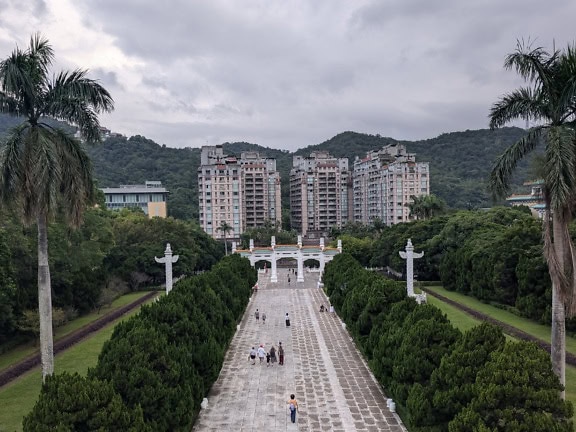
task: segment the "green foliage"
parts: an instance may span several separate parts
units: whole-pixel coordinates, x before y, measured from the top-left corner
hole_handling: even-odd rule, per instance
[[[185,278],[177,282],[172,292],[151,305],[143,307],[141,313],[116,327],[112,337],[105,345],[100,355],[98,364],[88,375],[94,378],[110,381],[127,406],[132,410],[141,405],[146,426],[155,431],[190,430],[199,412],[201,400],[217,378],[223,362],[225,350],[228,346],[251,295],[251,288],[257,279],[257,274],[246,259],[234,254],[223,259],[208,272],[195,277]]]
[[[412,201],[409,205],[410,211],[410,215],[415,217],[418,219],[428,219],[432,217],[440,215],[446,211],[446,203],[433,194],[428,195],[416,196],[411,196]]]
[[[363,266],[368,267],[370,264],[370,259],[373,253],[373,241],[370,237],[361,238],[357,238],[347,234],[339,236],[339,239],[342,240],[342,246],[345,251],[351,255],[355,259]]]
[[[138,407],[130,411],[124,404],[121,397],[116,393],[109,382],[90,379],[82,377],[77,373],[73,374],[63,373],[63,374],[47,377],[40,396],[33,409],[23,420],[23,428],[24,432],[61,431],[98,431],[121,430],[135,432],[151,430],[145,426],[142,416],[142,410]]]
[[[449,422],[470,403],[474,394],[474,387],[478,373],[490,358],[491,353],[503,349],[505,342],[505,338],[500,328],[487,323],[483,323],[465,333],[455,344],[451,353],[443,358],[439,367],[435,369],[431,376],[430,385],[426,387],[421,386],[411,389],[407,402],[407,407],[410,414],[409,423],[417,428],[423,429],[435,427],[439,430],[447,431]]]
[[[104,260],[104,267],[108,275],[116,275],[129,282],[132,289],[137,289],[141,285],[159,284],[164,278],[164,268],[154,261],[154,256],[160,257],[164,255],[165,244],[169,242],[174,253],[180,256],[178,264],[173,266],[174,277],[187,274],[192,275],[195,271],[209,269],[223,254],[221,246],[201,230],[195,223],[176,220],[172,218],[148,218],[144,215],[139,215],[129,212],[125,212],[115,216],[112,223],[115,241],[114,246]]]
[[[376,274],[363,269],[351,255],[344,253],[335,257],[326,267],[323,279],[326,291],[357,344],[364,353],[375,376],[388,394],[395,400],[398,411],[410,429],[416,432],[483,431],[560,431],[569,430],[572,407],[559,398],[560,385],[550,366],[550,362],[545,352],[529,344],[507,344],[501,330],[489,324],[482,324],[461,335],[438,308],[428,305],[417,305],[414,299],[406,297],[404,283],[387,280]],[[519,241],[524,229],[533,227],[527,220],[517,218],[518,212],[497,211],[483,215],[487,219],[479,224],[481,232],[486,223],[510,227],[503,237],[509,242]],[[468,235],[474,237],[474,218],[484,219],[477,215],[472,215],[470,220],[458,214],[458,225],[470,228]],[[454,235],[461,235],[445,218],[440,225]],[[441,243],[457,242],[452,238],[435,240]],[[395,234],[405,235],[406,227]],[[486,238],[481,234],[478,238],[486,242]],[[496,256],[507,256],[499,251]],[[408,224],[411,230],[417,224]],[[391,234],[384,230],[383,237]]]
[[[534,432],[573,431],[573,425],[570,419],[573,413],[572,403],[560,400],[561,385],[552,371],[549,355],[533,344],[525,342],[517,343],[507,343],[504,348],[493,352],[485,366],[479,371],[473,389],[474,396],[470,404],[449,423],[449,431],[453,432],[486,430],[491,431]]]
[[[166,336],[140,320],[134,319],[127,323],[120,323],[111,340],[105,344],[100,355],[97,367],[89,373],[90,377],[111,382],[115,390],[119,394],[130,409],[134,409],[138,406],[142,407],[145,422],[153,431],[168,430],[182,430],[192,422],[195,407],[192,395],[192,385],[187,378],[192,374],[188,352],[168,342]]]
[[[394,397],[404,405],[407,399],[410,388],[416,383],[427,385],[432,374],[439,365],[443,356],[451,352],[453,344],[460,338],[460,332],[451,325],[445,315],[435,306],[424,305],[418,307],[407,317],[402,326],[402,340],[392,363],[392,382],[390,386],[390,390]]]

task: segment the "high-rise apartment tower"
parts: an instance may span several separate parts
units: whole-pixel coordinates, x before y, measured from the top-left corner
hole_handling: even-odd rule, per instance
[[[317,151],[310,154],[311,157],[293,156],[293,167],[290,173],[290,207],[292,228],[305,235],[310,231],[317,231],[326,232],[333,227],[341,228],[349,220],[351,199],[350,177],[347,158],[336,158],[323,151]]]
[[[415,162],[415,154],[407,153],[405,145],[393,144],[384,147],[380,150],[369,152],[365,158],[361,159],[357,157],[354,163],[352,178],[353,188],[353,221],[369,224],[377,218],[388,226],[398,223],[411,221],[409,206],[412,201],[412,196],[430,195],[429,163],[425,162]]]

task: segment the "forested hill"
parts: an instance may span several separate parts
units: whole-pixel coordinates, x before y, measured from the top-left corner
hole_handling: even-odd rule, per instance
[[[351,132],[344,132],[320,144],[300,149],[294,154],[305,155],[315,150],[325,150],[338,157],[349,157],[351,167],[355,157],[364,157],[367,151],[380,148],[389,144],[400,143],[405,145],[408,152],[416,154],[416,162],[430,162],[431,182],[431,192],[445,200],[453,208],[486,207],[491,205],[491,198],[487,188],[487,180],[494,161],[505,149],[524,135],[525,131],[519,128],[503,128],[493,131],[486,129],[447,133],[431,139],[416,141],[403,141],[390,138]],[[529,179],[528,162],[523,161],[518,167],[515,177],[517,185]]]
[[[355,156],[364,157],[367,151],[379,149],[388,144],[395,143],[405,144],[409,152],[416,153],[416,161],[430,162],[431,178],[431,191],[446,201],[450,207],[459,208],[491,206],[491,202],[486,183],[493,161],[503,150],[521,137],[526,132],[518,128],[504,128],[495,131],[481,130],[447,133],[431,139],[420,141],[400,141],[390,138],[353,132],[343,132],[322,143],[301,148],[293,153],[284,150],[272,149],[246,142],[224,143],[225,153],[239,155],[244,151],[258,151],[263,156],[275,158],[283,181],[283,208],[288,206],[288,177],[293,155],[306,155],[315,150],[325,150],[338,157],[348,157],[352,166]],[[142,183],[146,180],[160,180],[170,190],[169,213],[175,217],[185,219],[196,219],[198,215],[197,190],[197,170],[200,160],[200,148],[177,149],[158,144],[140,135],[129,138],[119,137],[110,138],[102,144],[87,148],[94,164],[95,175],[101,188],[125,184]],[[518,184],[530,177],[526,163],[520,166],[516,177]],[[14,122],[3,122],[0,115],[0,135]]]

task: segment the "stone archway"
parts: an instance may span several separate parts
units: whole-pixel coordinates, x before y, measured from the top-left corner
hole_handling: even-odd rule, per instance
[[[304,262],[307,260],[316,260],[319,264],[319,277],[321,277],[326,263],[332,260],[334,256],[342,252],[342,247],[341,240],[337,240],[337,248],[326,247],[322,237],[318,246],[303,246],[301,236],[298,236],[298,243],[295,245],[276,245],[275,239],[272,235],[270,247],[254,247],[254,241],[250,238],[250,247],[246,250],[237,249],[234,241],[232,247],[232,253],[239,253],[240,255],[249,259],[252,266],[254,267],[256,262],[263,261],[268,261],[271,265],[271,273],[270,282],[274,283],[278,282],[278,275],[277,264],[279,260],[286,259],[291,259],[296,260],[297,265],[296,276],[296,282],[304,282]]]

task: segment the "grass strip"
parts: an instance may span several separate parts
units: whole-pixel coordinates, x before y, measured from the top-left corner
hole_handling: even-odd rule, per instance
[[[456,292],[450,291],[438,286],[424,288],[429,292],[438,294],[461,305],[466,306],[474,310],[515,328],[536,338],[549,344],[551,339],[551,331],[550,326],[537,323],[533,321],[510,312],[482,302],[472,297]],[[576,356],[576,338],[566,336],[566,352]]]
[[[22,431],[22,421],[24,416],[30,412],[37,400],[41,389],[41,369],[37,367],[0,389],[0,432]],[[66,371],[72,373],[77,372],[82,375],[86,375],[88,368],[95,366],[103,345],[111,336],[116,324],[139,312],[140,308],[137,308],[75,345],[55,357],[55,374]]]
[[[136,301],[144,296],[149,294],[149,291],[131,293],[124,295],[115,300],[110,307],[102,308],[101,313],[93,312],[78,318],[62,326],[55,329],[54,338],[54,342],[58,341],[83,327],[88,325],[102,318],[131,303]],[[0,373],[15,364],[39,352],[39,347],[35,345],[36,341],[28,344],[22,345],[0,355]]]

